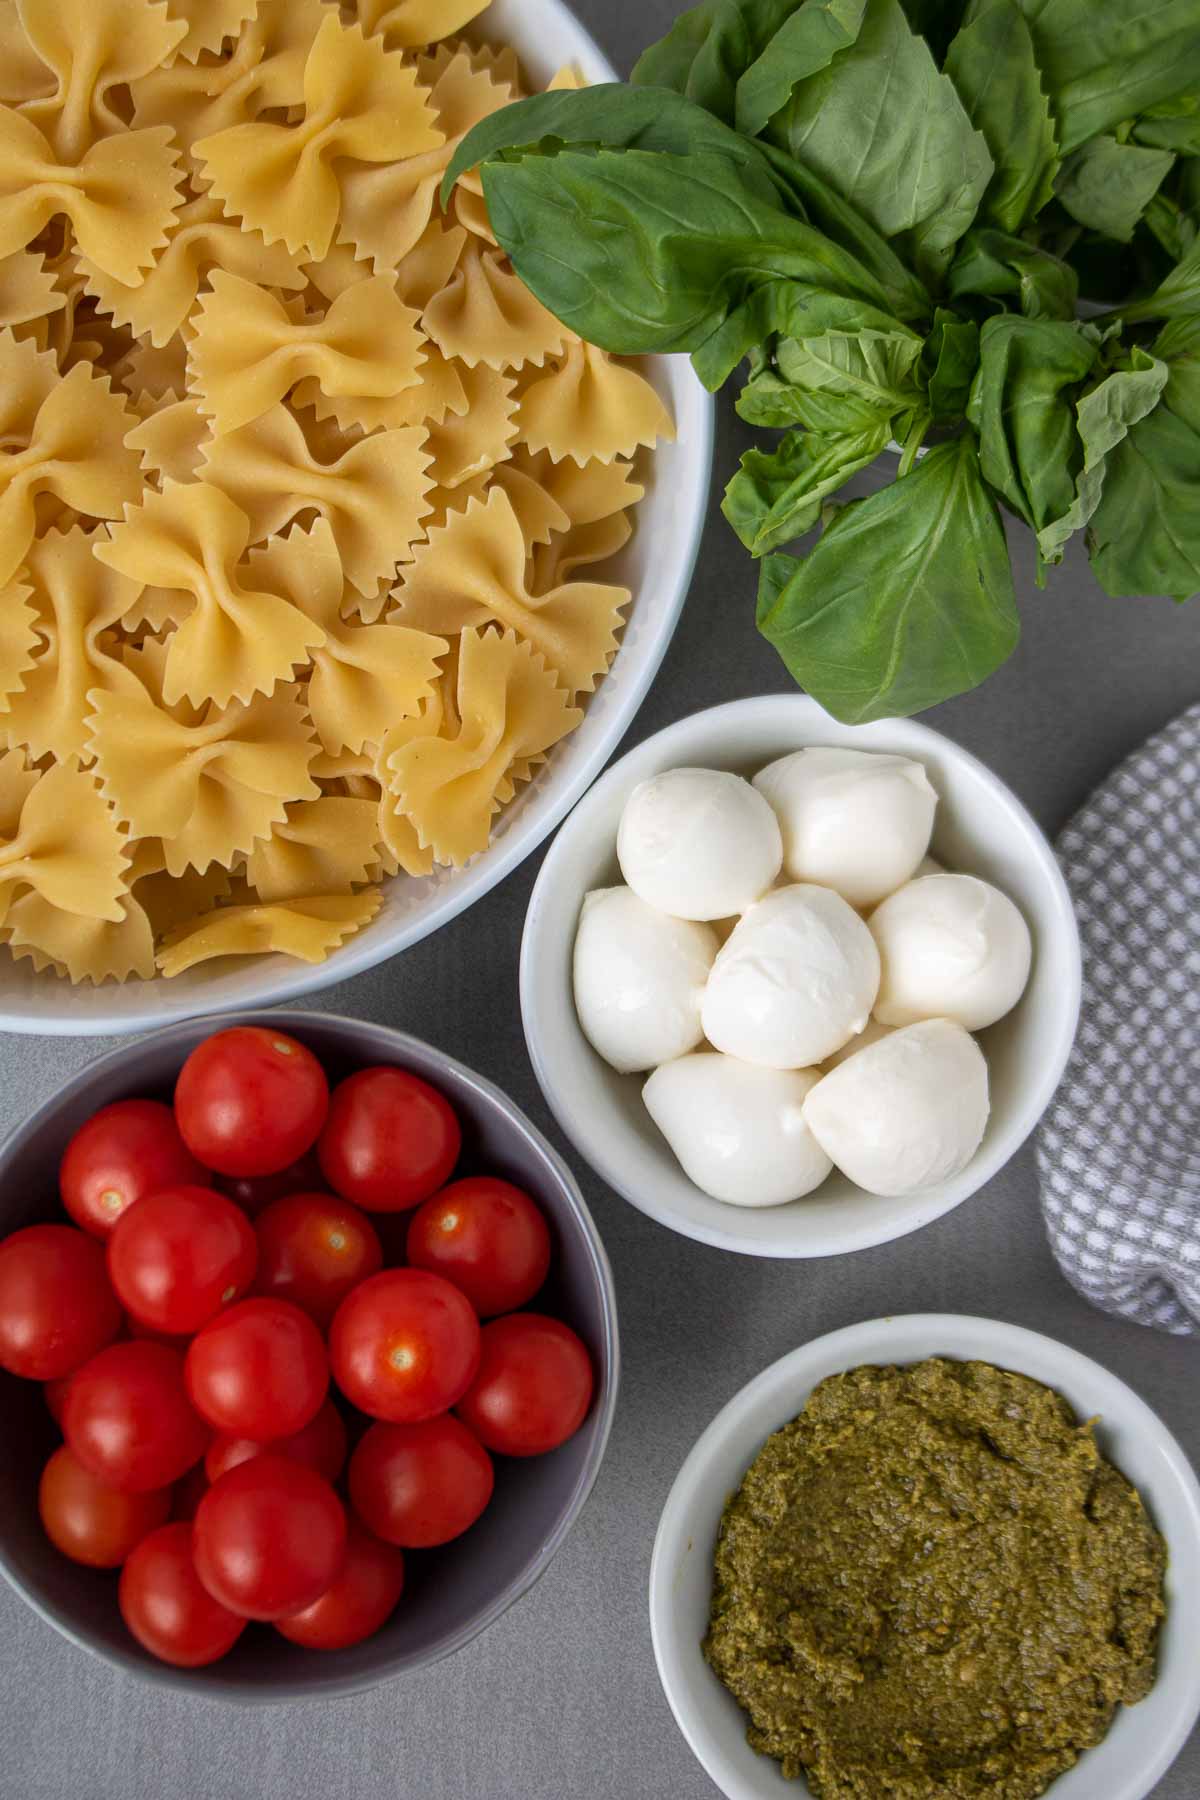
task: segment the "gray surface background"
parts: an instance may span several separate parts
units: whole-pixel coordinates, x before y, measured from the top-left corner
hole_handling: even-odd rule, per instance
[[[614,1435],[596,1490],[575,1530],[541,1584],[481,1640],[421,1677],[330,1705],[245,1712],[188,1702],[119,1676],[69,1646],[0,1586],[0,1797],[5,1800],[418,1800],[710,1800],[716,1792],[679,1735],[657,1683],[644,1599],[653,1533],[672,1478],[702,1427],[747,1380],[800,1341],[884,1312],[940,1310],[986,1314],[1047,1332],[1094,1356],[1134,1385],[1200,1462],[1200,1348],[1095,1313],[1060,1278],[1043,1238],[1032,1156],[1027,1147],[982,1193],[913,1238],[850,1257],[798,1265],[733,1257],[669,1234],[617,1198],[573,1158],[613,1261],[620,1303],[625,1375]],[[988,761],[1053,834],[1110,766],[1200,693],[1200,607],[1103,597],[1078,554],[1038,593],[1026,534],[1014,546],[1025,633],[1018,654],[979,692],[938,708],[929,721]],[[499,1081],[561,1147],[526,1060],[518,1010],[517,948],[538,855],[472,910],[394,962],[325,992],[313,1004],[397,1025],[429,1039]],[[722,700],[789,688],[786,672],[754,631],[754,574],[714,507],[684,621],[625,747],[681,716]],[[6,1131],[106,1043],[8,1037],[0,1042],[0,1129]],[[575,0],[575,7],[623,73],[676,14],[676,0]],[[1155,1791],[1156,1800],[1194,1800],[1200,1792],[1200,1737],[1195,1737]],[[725,403],[719,416],[714,501],[747,437]]]

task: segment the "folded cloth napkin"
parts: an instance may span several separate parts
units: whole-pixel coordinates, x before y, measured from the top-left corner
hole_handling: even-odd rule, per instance
[[[1083,998],[1080,1030],[1063,1080],[1043,1122],[1037,1145],[1042,1201],[1051,1247],[1068,1280],[1097,1307],[1178,1335],[1200,1334],[1200,708],[1197,703],[1150,740],[1107,779],[1065,828],[1056,847],[1078,916],[1083,949]]]

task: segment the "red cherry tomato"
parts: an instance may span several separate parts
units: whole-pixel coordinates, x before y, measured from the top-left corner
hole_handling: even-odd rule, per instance
[[[480,1333],[477,1317],[464,1295],[441,1277],[421,1270],[401,1269],[380,1272],[356,1288],[340,1306],[330,1331],[330,1356],[336,1381],[351,1403],[373,1416],[399,1422],[414,1422],[447,1410],[466,1389],[478,1365]]]
[[[466,1178],[450,1184],[420,1206],[409,1224],[406,1255],[410,1265],[442,1274],[464,1292],[482,1318],[523,1307],[543,1285],[550,1267],[551,1243],[546,1220],[528,1194],[505,1180],[487,1176]]]
[[[43,1471],[39,1487],[39,1510],[44,1530],[57,1549],[76,1562],[96,1568],[117,1568],[148,1533],[166,1522],[171,1510],[172,1494],[170,1487],[136,1494],[120,1492],[97,1480],[65,1444],[52,1455]]]
[[[399,1550],[377,1541],[351,1520],[343,1566],[332,1586],[306,1609],[275,1621],[276,1629],[290,1641],[310,1649],[328,1650],[345,1649],[366,1639],[379,1630],[394,1610],[404,1586],[404,1560]]]
[[[177,1480],[203,1456],[210,1433],[189,1402],[184,1382],[184,1358],[177,1349],[149,1342],[123,1342],[101,1351],[72,1378],[64,1406],[63,1425],[65,1440],[87,1470],[107,1484],[132,1494],[163,1487]]]
[[[205,1183],[205,1172],[184,1144],[170,1107],[158,1101],[133,1099],[113,1103],[94,1114],[69,1141],[60,1166],[59,1183],[63,1204],[76,1223],[96,1237],[106,1238],[119,1218],[136,1201],[168,1187]]]
[[[366,1216],[347,1202],[322,1193],[295,1193],[273,1203],[259,1215],[254,1228],[258,1241],[257,1291],[298,1304],[321,1328],[326,1328],[342,1299],[361,1281],[382,1268],[383,1256],[378,1234]]]
[[[237,1465],[212,1485],[198,1507],[194,1527],[195,1570],[212,1596],[241,1616],[272,1621],[308,1607],[329,1589],[339,1574],[345,1554],[347,1529],[344,1510],[330,1483],[305,1466],[268,1453]]]
[[[468,1529],[488,1506],[494,1487],[494,1469],[488,1453],[460,1421],[448,1414],[410,1426],[379,1422],[371,1427],[356,1447],[349,1468],[349,1492],[354,1507],[371,1532],[386,1542],[408,1548],[427,1548],[446,1543]]]
[[[210,1189],[192,1186],[172,1188],[145,1197],[120,1220],[108,1242],[108,1270],[114,1289],[131,1316],[154,1331],[183,1335],[193,1334],[250,1287],[258,1261],[255,1234],[243,1212],[228,1198]]]
[[[184,1063],[175,1090],[175,1114],[186,1145],[207,1167],[234,1177],[264,1176],[288,1167],[313,1145],[326,1118],[329,1087],[320,1064],[307,1048],[282,1032],[244,1025],[219,1032],[196,1047]]]
[[[244,1177],[213,1176],[213,1184],[235,1202],[253,1219],[273,1202],[295,1193],[318,1191],[322,1185],[322,1174],[314,1149],[286,1168],[268,1175]]]
[[[49,1224],[25,1227],[0,1242],[0,1367],[20,1376],[44,1381],[62,1378],[116,1338],[122,1323],[121,1310],[109,1282],[102,1249],[93,1239],[73,1227]]]
[[[483,1328],[481,1358],[477,1375],[456,1408],[461,1418],[491,1452],[523,1458],[546,1453],[570,1438],[586,1418],[593,1391],[593,1373],[588,1352],[576,1334],[561,1321],[542,1315],[525,1312],[494,1320]]]
[[[48,1409],[55,1423],[61,1426],[63,1410],[70,1377],[69,1376],[46,1382],[43,1388],[43,1395]]]
[[[173,1491],[173,1498],[170,1517],[175,1521],[192,1521],[200,1501],[208,1488],[209,1484],[204,1464],[199,1463],[177,1482]]]
[[[179,1522],[164,1525],[143,1539],[125,1563],[118,1590],[118,1603],[127,1628],[152,1655],[175,1666],[193,1668],[210,1664],[226,1654],[240,1638],[246,1621],[225,1608],[208,1593],[199,1580],[193,1564],[191,1523]]]
[[[395,1212],[413,1208],[444,1184],[454,1167],[461,1147],[461,1132],[456,1115],[444,1097],[421,1079],[398,1068],[372,1067],[352,1075],[335,1087],[317,1151],[326,1179],[340,1196],[370,1211]]]
[[[295,1435],[265,1443],[224,1433],[214,1438],[206,1454],[205,1465],[208,1481],[215,1481],[230,1469],[258,1455],[268,1452],[307,1465],[332,1483],[339,1476],[345,1461],[347,1449],[347,1432],[340,1413],[328,1398],[312,1420]]]
[[[217,1430],[265,1443],[296,1434],[314,1418],[328,1390],[329,1365],[322,1337],[308,1315],[286,1301],[255,1297],[241,1302],[216,1318],[193,1339],[186,1356],[187,1389],[198,1412]]]

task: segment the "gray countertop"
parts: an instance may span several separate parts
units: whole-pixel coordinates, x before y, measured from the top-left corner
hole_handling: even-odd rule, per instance
[[[1061,1279],[1043,1238],[1032,1155],[1027,1147],[982,1193],[914,1237],[851,1257],[798,1265],[732,1257],[669,1234],[617,1198],[573,1159],[616,1269],[624,1358],[623,1390],[610,1448],[594,1496],[541,1585],[479,1641],[422,1676],[331,1705],[251,1712],[193,1703],[122,1677],[69,1646],[0,1586],[0,1795],[5,1800],[434,1800],[707,1800],[717,1793],[679,1735],[658,1685],[647,1626],[646,1587],[653,1532],[670,1483],[689,1447],[717,1410],[752,1376],[800,1341],[884,1312],[936,1310],[986,1314],[1044,1331],[1095,1357],[1133,1384],[1200,1463],[1200,1346],[1112,1320],[1090,1309]],[[1078,554],[1039,593],[1023,540],[1016,570],[1025,631],[1019,652],[985,688],[930,714],[931,722],[989,762],[1053,834],[1111,766],[1200,692],[1200,607],[1103,597]],[[473,909],[401,958],[319,995],[315,1005],[401,1025],[496,1078],[558,1143],[526,1058],[518,1012],[517,949],[538,855]],[[788,689],[787,674],[754,630],[753,571],[714,507],[682,627],[625,746],[683,715],[729,698]],[[107,1043],[10,1037],[0,1042],[0,1129],[6,1130]],[[675,15],[675,0],[576,0],[576,8],[622,71]],[[1200,1791],[1200,1736],[1154,1791],[1157,1800],[1193,1800]],[[726,405],[717,437],[716,481],[723,484],[743,444]]]

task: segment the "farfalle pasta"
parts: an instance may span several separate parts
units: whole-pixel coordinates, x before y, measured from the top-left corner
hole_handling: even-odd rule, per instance
[[[484,0],[0,0],[0,942],[39,979],[94,984],[179,977],[222,959],[273,954],[319,962],[379,915],[385,880],[420,881],[486,850],[496,819],[570,730],[617,649],[630,593],[605,571],[633,530],[649,450],[672,429],[657,393],[635,369],[576,339],[526,290],[495,241],[478,173],[466,171],[443,206],[441,181],[463,135],[524,91],[515,53],[469,36]]]

